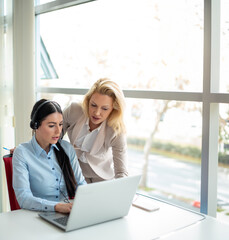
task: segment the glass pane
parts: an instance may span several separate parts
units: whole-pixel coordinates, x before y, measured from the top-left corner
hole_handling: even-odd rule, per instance
[[[45,99],[55,101],[61,105],[62,111],[66,106],[70,105],[71,102],[78,102],[82,101],[83,97],[83,95],[72,95],[60,94],[44,93],[40,93],[38,97],[38,99],[44,98]]]
[[[44,70],[39,74],[40,78],[47,78],[40,81],[39,86],[62,87],[88,87],[98,79],[102,77],[108,77],[116,81],[124,89],[146,89],[172,91],[202,91],[203,59],[203,1],[197,0],[182,1],[178,0],[166,0],[162,1],[156,0],[125,0],[119,1],[113,0],[97,1],[40,15],[40,34],[47,52],[49,61],[59,77],[44,75]],[[39,64],[44,65],[44,61]]]
[[[229,14],[228,16],[229,9],[229,1],[227,0],[222,0],[220,1],[221,7],[221,33],[220,37],[221,41],[220,62],[220,92],[229,92],[229,67],[228,69],[229,61]]]
[[[202,108],[201,104],[197,103],[155,100],[133,99],[127,99],[127,114],[126,119],[128,130],[129,170],[131,174],[143,174],[140,191],[145,193],[194,210],[199,211],[200,194],[201,154],[201,141],[202,115],[201,117]]]
[[[139,192],[160,198],[168,201],[194,210],[199,211],[200,196],[201,152],[201,143],[202,115],[201,117],[202,108],[201,103],[137,99],[126,99],[126,107],[125,118],[127,129],[129,175],[142,174],[143,177],[140,185]],[[66,106],[72,101],[82,101],[82,96],[48,94],[42,94],[42,98],[53,99],[60,103],[62,107]]]
[[[220,104],[220,116],[219,123],[220,121],[219,134],[219,153],[218,160],[219,164],[218,171],[218,192],[217,197],[218,201],[217,212],[217,218],[228,223],[229,223],[229,105],[227,104]]]
[[[47,3],[55,1],[56,0],[34,0],[35,6],[41,5]]]

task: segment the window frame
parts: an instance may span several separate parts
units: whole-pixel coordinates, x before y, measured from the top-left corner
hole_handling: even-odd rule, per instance
[[[202,103],[203,108],[202,117],[202,146],[201,169],[201,203],[200,212],[211,216],[216,217],[217,203],[217,182],[218,160],[218,143],[219,115],[219,103],[229,103],[229,94],[223,93],[219,93],[219,85],[220,45],[220,1],[216,0],[204,0],[204,37],[203,82],[203,92],[189,92],[167,91],[134,90],[125,90],[123,91],[126,98],[158,99],[163,100],[188,101],[193,101]],[[78,5],[84,3],[88,3],[95,0],[66,0],[62,1],[58,0],[50,3],[40,5],[35,7],[35,14],[38,20],[40,14]],[[83,95],[89,90],[85,88],[46,88],[37,86],[36,90],[36,94],[43,93],[55,93]],[[36,39],[39,39],[39,30],[36,33]],[[35,49],[38,57],[39,49]],[[38,76],[36,76],[36,81],[38,81]]]

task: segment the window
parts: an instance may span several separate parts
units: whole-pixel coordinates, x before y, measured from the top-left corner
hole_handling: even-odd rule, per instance
[[[222,204],[220,192],[225,191],[224,204],[229,205],[228,190],[222,190],[221,186],[222,180],[218,176],[218,197],[210,195],[210,191],[216,192],[217,178],[218,154],[220,159],[222,146],[227,148],[227,143],[222,143],[220,137],[227,129],[221,127],[218,116],[219,112],[218,107],[227,106],[229,102],[229,96],[218,92],[227,92],[227,32],[226,1],[222,1],[221,14],[222,24],[221,49],[219,44],[220,34],[219,27],[220,6],[218,2],[195,0],[184,1],[180,0],[157,0],[129,1],[101,0],[78,5],[49,12],[49,5],[45,5],[43,12],[36,11],[40,34],[50,58],[50,62],[56,72],[56,76],[42,78],[43,75],[38,73],[38,85],[37,92],[40,97],[44,97],[58,101],[64,107],[72,101],[80,101],[87,90],[98,78],[108,77],[116,81],[122,87],[127,100],[126,120],[128,128],[128,139],[129,169],[131,174],[143,172],[147,165],[146,178],[142,180],[140,191],[210,215],[215,216],[218,207],[217,218],[225,217],[229,223],[229,217],[218,212]],[[229,166],[219,165],[218,175]],[[219,131],[219,142],[217,139]]]
[[[229,63],[229,17],[227,13],[228,13],[229,7],[229,2],[225,0],[222,0],[221,3],[221,7],[220,11],[221,15],[220,22],[220,38],[221,42],[220,55],[220,92],[227,93],[229,92],[229,80],[228,82],[229,72],[228,67],[227,67]]]
[[[228,221],[229,211],[229,190],[228,192],[229,186],[229,167],[228,169],[229,163],[229,105],[227,104],[220,104],[220,108],[219,121],[220,125],[219,130],[219,151],[218,160],[219,164],[218,171],[218,190],[217,199],[218,203],[217,216],[223,220],[224,220]]]
[[[48,77],[40,82],[40,86],[59,87],[71,88],[72,87],[87,88],[97,79],[101,77],[111,77],[121,85],[123,89],[145,89],[171,91],[202,91],[203,39],[203,1],[178,1],[180,4],[175,4],[171,1],[134,1],[124,0],[120,6],[117,1],[97,1],[43,14],[39,16],[40,33],[47,50],[58,76]]]

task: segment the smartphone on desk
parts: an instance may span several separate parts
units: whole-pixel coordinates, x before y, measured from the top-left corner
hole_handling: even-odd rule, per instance
[[[133,206],[149,212],[153,212],[154,211],[159,210],[159,206],[156,205],[152,199],[139,195],[135,195],[135,197],[132,203]]]

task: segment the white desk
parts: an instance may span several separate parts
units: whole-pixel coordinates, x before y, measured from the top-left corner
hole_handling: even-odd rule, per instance
[[[147,212],[132,206],[129,213],[126,217],[120,219],[100,224],[66,233],[45,221],[38,216],[36,211],[19,210],[0,214],[0,239],[3,240],[55,240],[92,240],[147,240],[152,239],[181,240],[229,240],[229,225],[222,223],[211,217],[205,216],[153,199],[152,200],[157,205],[159,205],[160,209],[154,212]]]

